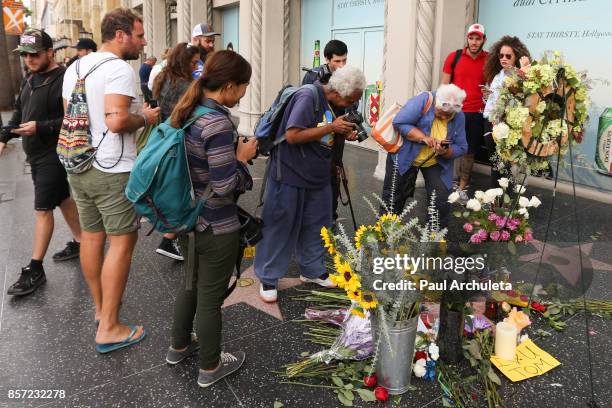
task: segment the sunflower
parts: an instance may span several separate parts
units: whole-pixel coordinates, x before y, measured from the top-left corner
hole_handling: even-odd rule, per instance
[[[347,297],[351,300],[358,302],[362,301],[361,300],[361,292],[360,290],[356,290],[354,291],[347,291]]]
[[[325,226],[321,228],[321,230],[320,234],[324,242],[324,246],[328,251],[330,255],[334,255],[336,253],[335,244],[333,237],[333,234],[331,237],[328,230]]]
[[[365,309],[373,309],[377,307],[378,303],[378,301],[375,294],[374,293],[369,291],[364,291],[366,292],[362,292],[360,302],[361,307]]]
[[[368,229],[368,227],[364,225],[361,225],[355,234],[355,245],[356,249],[360,249],[362,246],[361,242],[363,237],[363,235]]]
[[[358,307],[356,308],[352,308],[351,310],[351,314],[358,316],[362,318],[365,318],[365,314],[362,308]]]

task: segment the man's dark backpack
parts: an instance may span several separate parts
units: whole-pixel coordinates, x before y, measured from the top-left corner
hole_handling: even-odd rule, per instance
[[[463,52],[463,49],[458,49],[455,51],[455,55],[453,60],[451,64],[451,72],[450,81],[449,83],[453,84],[454,78],[455,68],[460,59]]]

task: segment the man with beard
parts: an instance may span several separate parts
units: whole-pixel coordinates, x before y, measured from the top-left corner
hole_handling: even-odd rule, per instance
[[[91,169],[81,173],[69,175],[69,180],[78,209],[82,229],[81,266],[95,303],[95,319],[99,324],[95,340],[98,353],[107,353],[139,342],[147,335],[143,326],[122,324],[119,320],[119,306],[127,281],[139,226],[139,221],[132,204],[125,196],[124,190],[136,157],[135,132],[141,127],[157,122],[160,110],[147,107],[139,114],[135,108],[138,98],[135,72],[126,61],[138,59],[145,42],[142,19],[131,10],[119,8],[106,13],[101,23],[102,45],[98,52],[84,56],[68,68],[65,75],[62,94],[66,108],[72,97],[83,97],[82,91],[75,87],[78,78],[85,80],[85,92],[92,145],[98,148]],[[107,236],[110,244],[105,257],[104,250]]]
[[[61,89],[65,68],[58,66],[54,59],[53,43],[51,38],[45,31],[29,29],[22,35],[17,49],[31,74],[23,81],[12,118],[0,136],[0,156],[10,138],[22,137],[23,149],[31,168],[31,173],[34,185],[34,205],[36,221],[31,262],[22,269],[20,277],[8,290],[9,295],[23,296],[32,293],[46,281],[43,260],[54,230],[54,210],[58,205],[73,235],[73,240],[61,251],[53,255],[54,260],[61,261],[79,257],[79,243],[81,234],[76,206],[71,197],[66,173],[57,156],[56,147],[63,116]]]
[[[469,27],[467,34],[467,46],[461,50],[451,52],[446,59],[441,80],[442,84],[453,83],[466,92],[467,96],[463,105],[463,110],[465,117],[466,138],[468,143],[468,152],[460,158],[459,181],[457,188],[460,197],[459,200],[464,203],[468,201],[466,190],[469,183],[474,161],[475,154],[483,144],[484,120],[482,113],[484,106],[482,88],[485,84],[484,73],[484,66],[488,53],[482,49],[486,41],[484,26],[480,24],[474,24]]]
[[[202,75],[203,69],[207,54],[214,52],[215,40],[215,36],[219,36],[220,34],[214,31],[211,25],[200,23],[193,27],[192,34],[192,38],[191,45],[199,47],[200,53],[200,61],[197,63],[195,71],[193,71],[193,75],[194,79],[198,79]]]

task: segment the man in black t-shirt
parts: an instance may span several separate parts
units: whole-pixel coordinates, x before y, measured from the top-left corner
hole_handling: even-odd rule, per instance
[[[54,227],[53,210],[59,206],[74,238],[63,250],[53,255],[53,260],[60,261],[78,257],[80,250],[80,228],[76,206],[71,197],[66,173],[57,156],[56,148],[63,117],[62,85],[65,68],[59,66],[54,60],[53,44],[50,36],[42,30],[29,29],[20,37],[20,44],[17,49],[31,74],[23,81],[12,117],[0,135],[0,156],[10,139],[22,136],[23,150],[30,165],[34,188],[34,202],[36,222],[31,262],[22,269],[20,277],[8,290],[9,295],[23,296],[33,292],[47,280],[42,263],[52,236]]]

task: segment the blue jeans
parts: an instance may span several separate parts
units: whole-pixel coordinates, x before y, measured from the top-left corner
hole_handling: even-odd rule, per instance
[[[270,285],[276,285],[278,280],[286,275],[291,256],[295,255],[301,275],[310,278],[317,278],[325,273],[324,254],[325,250],[320,235],[321,227],[331,225],[331,188],[329,184],[319,189],[308,189],[296,187],[280,183],[272,177],[268,177],[266,187],[262,217],[264,223],[262,240],[257,244],[254,265],[255,273],[261,282]]]

